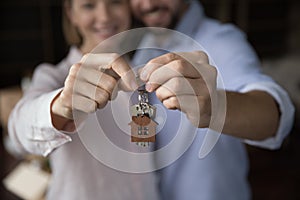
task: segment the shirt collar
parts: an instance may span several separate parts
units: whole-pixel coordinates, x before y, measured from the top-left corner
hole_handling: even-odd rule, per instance
[[[189,8],[188,9],[181,19],[177,25],[175,30],[176,30],[189,36],[192,37],[197,27],[199,27],[199,23],[200,23],[204,16],[204,13],[202,5],[197,1],[196,0],[192,0],[189,4]]]

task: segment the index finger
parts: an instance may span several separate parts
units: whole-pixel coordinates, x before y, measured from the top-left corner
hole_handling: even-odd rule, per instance
[[[152,74],[156,71],[161,69],[165,66],[175,72],[176,72],[177,75],[186,77],[191,78],[199,78],[201,73],[200,74],[200,70],[202,70],[199,65],[207,64],[208,63],[208,59],[207,55],[203,52],[199,51],[196,51],[192,52],[169,53],[168,53],[153,59],[148,62],[144,67],[142,71],[140,76],[143,81],[148,82]],[[165,73],[162,72],[165,70],[161,70],[162,74],[166,75],[167,76],[173,76],[173,75]]]
[[[184,76],[191,77],[195,76],[195,75],[200,70],[195,67],[200,64],[208,64],[209,62],[208,57],[206,53],[202,51],[194,51],[192,52],[188,52],[168,53],[150,60],[144,67],[140,75],[142,80],[146,82],[154,71],[161,67],[170,63],[176,60],[177,60],[183,64],[189,64],[193,66],[194,70],[190,69],[187,71],[186,69],[178,68],[177,70],[176,66],[174,66],[174,70],[179,72],[180,73]],[[185,72],[192,72],[192,73],[185,74]],[[181,67],[183,65],[177,65],[177,66]]]
[[[90,67],[115,77],[119,76],[120,78],[120,87],[125,90],[134,90],[138,87],[136,81],[135,75],[131,68],[125,60],[124,58],[123,58],[119,55],[115,53],[106,53],[94,54],[90,53],[85,55],[84,55],[81,60],[82,64],[85,66]]]
[[[151,59],[142,69],[140,73],[140,77],[143,81],[147,82],[148,81],[151,74],[156,70],[166,64],[176,59],[177,59],[177,55],[173,53],[168,53],[163,55],[162,55],[158,57]]]
[[[119,57],[121,57],[117,54],[113,53],[87,53],[82,57],[80,61],[84,66],[89,67],[96,69],[107,68],[106,66],[109,64],[110,64]]]
[[[108,68],[110,68],[117,73],[120,77],[120,81],[119,85],[121,89],[128,91],[129,90],[136,90],[138,87],[135,74],[130,66],[126,61],[125,59],[119,56],[109,65],[108,64]]]

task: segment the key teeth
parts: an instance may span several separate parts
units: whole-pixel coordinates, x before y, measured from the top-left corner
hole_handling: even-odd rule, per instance
[[[150,142],[136,142],[137,145],[143,147],[149,147],[150,146]]]

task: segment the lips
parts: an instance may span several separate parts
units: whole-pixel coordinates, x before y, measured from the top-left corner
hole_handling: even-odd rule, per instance
[[[158,23],[166,17],[168,10],[167,8],[163,7],[157,7],[152,9],[141,13],[142,18],[149,23],[157,24]]]
[[[106,38],[116,34],[117,32],[117,28],[112,26],[108,26],[110,27],[100,27],[94,28],[94,32],[98,35],[102,37],[105,37]]]

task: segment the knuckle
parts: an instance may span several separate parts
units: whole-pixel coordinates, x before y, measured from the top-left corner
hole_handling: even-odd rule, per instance
[[[101,104],[109,99],[109,94],[106,92],[99,89],[97,89],[95,95],[95,99],[97,103]]]
[[[218,72],[216,67],[212,66],[211,65],[210,69],[213,76],[216,77]]]
[[[162,92],[160,92],[160,89],[157,89],[156,94],[157,98],[161,101],[163,101],[163,97],[164,97]]]
[[[105,95],[103,95],[96,100],[97,104],[97,108],[102,108],[107,104],[108,100],[108,97],[110,96],[103,94]]]
[[[67,93],[69,92],[62,91],[60,95],[60,98],[64,106],[69,107],[73,106],[72,105],[71,100],[72,102],[71,94]]]
[[[108,77],[108,81],[107,79],[106,84],[104,87],[106,89],[111,93],[113,91],[117,84],[117,80],[112,77]]]
[[[95,101],[91,101],[87,104],[86,111],[87,113],[91,113],[96,111],[97,107],[97,103]]]
[[[178,59],[174,61],[174,63],[173,67],[175,71],[181,74],[182,74],[182,73],[184,69],[185,64],[186,66],[186,62],[185,61],[181,59]]]
[[[196,54],[199,56],[203,58],[207,57],[207,54],[203,51],[196,51]]]
[[[165,106],[169,109],[175,109],[179,106],[177,106],[178,103],[176,98],[174,97],[170,97],[170,98],[164,101],[163,102],[164,106]]]
[[[74,76],[74,78],[77,74],[81,65],[80,63],[75,63],[77,64],[72,65],[69,70],[69,76]]]
[[[197,56],[202,60],[203,60],[203,61],[208,63],[209,59],[207,53],[206,53],[203,51],[196,51]]]
[[[177,108],[178,102],[176,97],[171,97],[170,100],[170,104],[173,105],[171,106],[175,108],[176,106]]]
[[[168,60],[172,60],[176,58],[176,54],[172,53],[168,53],[167,52],[166,57]]]
[[[92,53],[87,53],[83,55],[81,61],[84,62],[91,57]]]
[[[151,65],[157,64],[155,65],[159,64],[158,63],[155,58],[153,59],[152,59],[147,63]]]
[[[71,75],[69,75],[65,80],[64,85],[66,86],[64,87],[69,86],[73,85],[74,81],[75,78]]]

